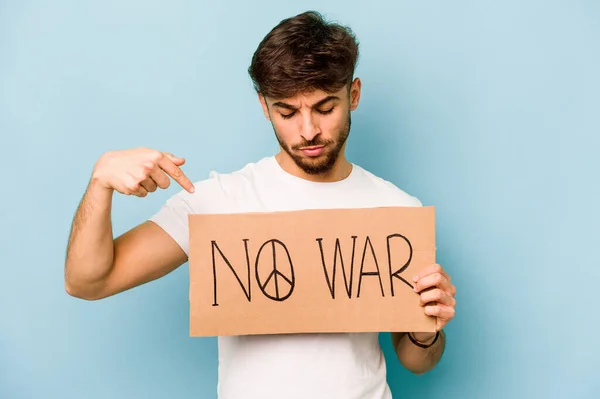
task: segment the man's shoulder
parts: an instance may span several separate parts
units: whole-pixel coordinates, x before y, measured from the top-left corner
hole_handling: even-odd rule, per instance
[[[259,173],[263,173],[268,170],[271,165],[273,159],[272,155],[268,157],[264,157],[254,161],[249,161],[242,166],[234,170],[227,172],[220,172],[216,170],[210,170],[208,178],[219,178],[228,179],[234,181],[237,179],[247,179],[252,177]]]
[[[252,190],[257,179],[269,173],[271,157],[266,157],[245,164],[241,167],[232,171],[222,172],[215,170],[209,171],[207,176],[193,181],[195,189],[195,193],[189,193],[185,190],[181,190],[173,195],[168,201],[174,203],[178,202],[184,204],[188,204],[191,210],[201,209],[207,206],[219,208],[226,206],[233,200],[239,199]]]
[[[392,182],[381,177],[361,166],[354,164],[363,178],[371,184],[373,188],[385,195],[390,197],[399,202],[408,206],[421,207],[423,205],[419,198],[402,189]]]
[[[242,166],[234,170],[225,172],[214,170],[209,171],[208,176],[198,180],[193,184],[209,188],[217,188],[228,190],[236,190],[251,182],[258,177],[267,173],[269,173],[269,169],[272,157],[265,157],[254,161],[247,162]]]

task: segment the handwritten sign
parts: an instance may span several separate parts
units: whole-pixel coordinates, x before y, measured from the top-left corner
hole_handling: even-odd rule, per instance
[[[190,242],[190,336],[205,336],[329,332],[435,331],[435,319],[426,315],[419,303],[419,295],[413,291],[412,278],[419,269],[435,262],[435,215],[433,207],[383,207],[377,208],[315,210],[263,213],[220,214],[189,214]]]

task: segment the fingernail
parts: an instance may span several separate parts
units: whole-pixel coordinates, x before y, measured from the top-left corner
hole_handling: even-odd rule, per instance
[[[415,275],[413,278],[413,281],[416,282],[417,282],[418,278],[419,277]]]

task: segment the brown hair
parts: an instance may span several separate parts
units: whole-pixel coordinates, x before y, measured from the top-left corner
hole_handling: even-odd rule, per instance
[[[260,43],[252,58],[248,71],[256,91],[266,97],[277,98],[291,97],[297,93],[320,89],[330,93],[339,90],[345,85],[351,84],[358,57],[358,42],[350,28],[326,21],[319,12],[308,11],[283,20],[268,33]]]

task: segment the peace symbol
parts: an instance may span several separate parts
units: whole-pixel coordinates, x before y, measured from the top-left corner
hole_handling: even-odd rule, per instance
[[[295,277],[294,270],[290,254],[284,243],[276,239],[272,239],[265,242],[260,248],[257,254],[255,266],[256,278],[259,287],[265,296],[276,301],[283,301],[290,297],[295,287]],[[267,262],[263,262],[262,269],[271,270],[264,282],[262,282],[259,273],[259,263],[262,252],[265,247],[269,243],[271,244],[272,256],[272,263]],[[289,277],[277,268],[277,258],[276,245],[281,247],[285,251],[289,264],[283,269],[290,274]],[[266,292],[269,286],[274,287],[268,290],[272,293]],[[272,294],[274,290],[274,295]]]

